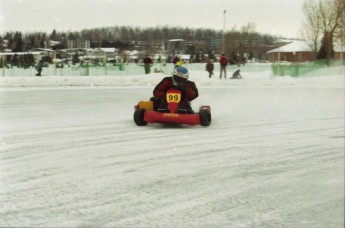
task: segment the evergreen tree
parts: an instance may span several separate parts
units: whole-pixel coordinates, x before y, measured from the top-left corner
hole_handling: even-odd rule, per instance
[[[16,52],[22,52],[23,50],[24,43],[23,41],[21,32],[18,32],[17,35],[18,36],[14,38],[16,38],[16,46],[14,50]]]
[[[2,37],[0,35],[0,51],[3,51],[5,49],[4,45],[4,41]]]
[[[56,30],[54,29],[49,37],[51,41],[52,40],[57,41],[58,40],[58,36]]]
[[[72,59],[72,64],[75,65],[75,64],[80,62],[79,59],[79,55],[77,51],[73,56]]]

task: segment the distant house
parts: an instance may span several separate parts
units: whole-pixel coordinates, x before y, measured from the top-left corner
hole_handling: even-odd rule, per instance
[[[138,63],[139,61],[139,51],[137,50],[133,50],[131,51],[127,50],[123,50],[120,54],[121,62],[127,62],[125,63],[132,62]]]
[[[82,48],[87,49],[91,47],[91,43],[90,40],[85,40],[77,39],[75,40],[68,40],[67,43],[67,48],[70,49]]]
[[[283,61],[292,62],[300,62],[311,61],[315,60],[316,56],[316,52],[315,52],[309,47],[305,41],[297,40],[293,41],[291,41],[291,42],[280,47],[274,49],[267,52],[268,56],[268,60],[271,62],[279,62]]]
[[[334,47],[334,58],[337,59],[344,59],[345,57],[345,45],[336,44]]]
[[[42,52],[42,54],[47,55],[52,55],[54,52],[54,50],[46,48],[35,48],[28,50],[31,51]]]
[[[170,39],[169,41],[168,39],[167,49],[168,53],[175,54],[180,53],[184,50],[186,49],[186,43],[184,39]]]
[[[45,48],[33,48],[35,49],[30,49],[29,52],[38,53],[40,54],[36,55],[35,56],[35,61],[43,60],[43,62],[49,62],[49,63],[53,60],[55,51],[51,49]]]
[[[37,62],[41,59],[43,55],[41,51],[30,51],[26,52],[0,52],[0,59],[5,58],[7,58],[9,55],[12,59],[12,56],[17,56],[26,55],[30,54],[33,55],[35,63],[36,62]]]
[[[115,61],[118,54],[118,49],[114,48],[96,48],[93,53],[93,55],[97,56],[99,58],[103,58],[107,60],[108,61]]]
[[[49,43],[49,48],[51,48],[61,44],[59,41],[50,40]]]

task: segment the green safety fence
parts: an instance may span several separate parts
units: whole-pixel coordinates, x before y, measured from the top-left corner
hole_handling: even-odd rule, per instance
[[[316,60],[318,61],[313,61],[301,63],[273,63],[271,66],[274,76],[286,76],[299,77],[307,74],[316,70],[317,70],[330,66],[344,66],[345,64],[345,60],[331,60],[329,64],[326,63],[326,60]]]

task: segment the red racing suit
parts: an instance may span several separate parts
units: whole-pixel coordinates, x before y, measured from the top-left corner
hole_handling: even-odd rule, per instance
[[[182,97],[180,98],[184,101],[191,101],[198,97],[198,90],[194,82],[190,81],[187,81],[186,84],[185,88],[182,90],[173,85],[172,77],[164,77],[161,82],[157,84],[153,91],[153,94],[155,98],[164,98],[166,91],[170,89],[176,89],[181,91],[182,93]]]

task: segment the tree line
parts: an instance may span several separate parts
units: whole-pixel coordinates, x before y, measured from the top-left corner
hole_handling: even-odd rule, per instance
[[[201,51],[208,54],[224,52],[230,56],[236,54],[242,56],[245,52],[251,56],[255,46],[271,45],[276,38],[284,38],[257,32],[255,28],[255,23],[251,22],[237,30],[234,28],[225,32],[213,29],[197,29],[178,27],[159,26],[148,28],[124,26],[116,26],[86,29],[79,31],[58,32],[55,29],[49,34],[42,32],[23,33],[19,31],[6,33],[0,37],[0,51],[5,50],[4,40],[7,40],[7,48],[12,50],[12,52],[24,52],[36,48],[48,48],[51,41],[57,41],[60,43],[51,47],[56,50],[67,48],[67,40],[90,40],[91,44],[91,48],[104,47],[112,47],[122,50],[134,50],[136,47],[136,43],[131,41],[139,41],[143,46],[152,51],[152,47],[166,44],[168,40],[177,38],[193,43],[214,40],[225,40],[225,51],[210,45],[200,48],[203,50],[197,50],[194,45],[188,45],[183,52],[187,54],[197,55]],[[344,45],[345,35],[345,0],[304,0],[304,6],[303,37],[317,54],[317,59],[325,59],[329,61],[334,56],[334,41]],[[260,59],[262,56],[254,56]]]
[[[121,50],[126,50],[135,49],[135,44],[131,41],[140,41],[144,46],[149,47],[158,46],[164,44],[171,39],[183,39],[188,42],[203,42],[215,39],[221,40],[223,36],[223,31],[211,29],[197,29],[177,27],[158,27],[147,28],[123,26],[113,26],[109,27],[86,29],[79,31],[59,32],[54,29],[50,34],[42,32],[27,33],[23,33],[19,31],[13,32],[8,32],[4,35],[0,37],[0,51],[4,49],[4,40],[7,40],[7,48],[15,52],[23,52],[36,48],[48,48],[50,41],[57,41],[60,43],[52,47],[54,49],[63,49],[67,48],[67,40],[90,40],[91,44],[91,48],[104,47],[114,47]],[[242,45],[248,46],[252,45],[256,42],[267,44],[271,44],[277,37],[272,35],[265,34],[261,34],[255,31],[255,27],[253,23],[249,23],[248,25],[244,26],[239,30],[234,29],[225,32],[225,38],[228,42],[232,42],[233,40],[244,41]],[[215,51],[213,46],[207,46],[203,52]],[[193,51],[193,47],[188,46],[184,51],[185,53]]]

